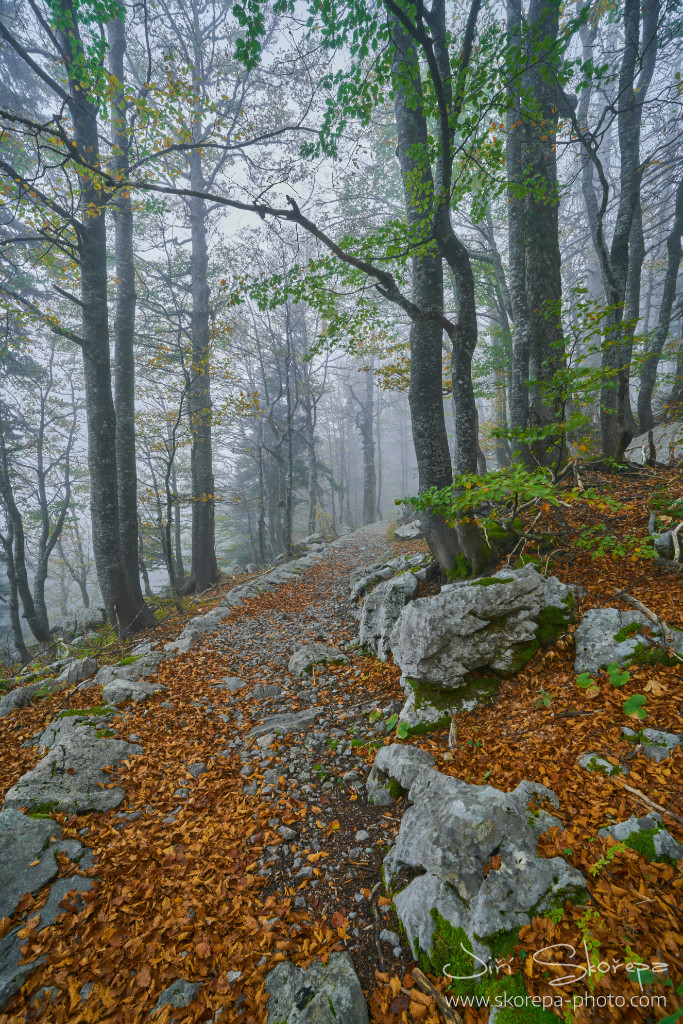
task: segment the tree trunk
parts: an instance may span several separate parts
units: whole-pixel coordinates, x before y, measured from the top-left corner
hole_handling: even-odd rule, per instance
[[[135,359],[134,355],[136,300],[133,235],[133,214],[129,191],[120,191],[112,205],[115,235],[116,275],[116,311],[114,329],[115,353],[115,368],[116,452],[120,542],[123,565],[133,597],[139,607],[141,625],[152,625],[155,620],[152,611],[145,605],[141,589],[138,562],[137,472],[135,442]],[[112,100],[112,130],[113,138],[112,171],[119,179],[127,179],[129,172],[129,149],[124,96],[124,57],[126,45],[124,22],[119,18],[108,23],[110,54],[110,69],[117,82]]]
[[[7,534],[2,536],[2,542],[5,553],[6,570],[9,588],[8,608],[14,646],[22,664],[30,663],[31,657],[24,641],[19,610],[19,598],[18,585],[14,559],[14,537],[12,520],[8,517]]]
[[[111,381],[108,314],[106,225],[101,193],[90,175],[81,176],[80,214],[82,219],[78,228],[82,315],[82,347],[86,404],[93,551],[101,593],[109,619],[119,634],[126,635],[144,626],[145,611],[130,589],[121,551],[118,506],[116,451],[116,421]],[[58,30],[60,46],[66,62],[71,98],[70,105],[75,143],[81,158],[87,163],[99,162],[99,138],[96,106],[83,91],[81,66],[84,59],[75,10],[69,0],[56,0],[55,14],[62,24],[69,24],[68,32]]]
[[[509,87],[510,108],[506,116],[506,170],[508,182],[508,233],[509,293],[514,328],[510,388],[510,425],[513,430],[527,430],[529,423],[529,366],[531,335],[531,319],[527,301],[525,255],[525,205],[524,198],[523,133],[519,85],[513,83]],[[513,46],[521,48],[521,0],[507,0],[507,29],[509,41]],[[527,465],[533,465],[527,444],[513,441],[513,448]]]
[[[525,116],[522,164],[526,178],[534,184],[526,190],[524,202],[524,243],[526,306],[529,316],[529,378],[537,383],[531,385],[529,400],[529,427],[542,429],[556,423],[563,413],[559,396],[551,398],[549,388],[554,376],[564,366],[564,346],[561,322],[561,260],[558,216],[559,202],[556,155],[558,116],[557,107],[544,81],[543,73],[556,74],[558,61],[551,48],[558,43],[559,20],[557,0],[548,5],[547,0],[531,0],[528,15],[528,25],[531,38],[530,68],[525,75],[525,85],[534,101],[533,114]],[[553,438],[532,441],[531,450],[535,463],[547,466],[560,461],[564,437],[560,433],[560,440]],[[551,46],[547,56],[539,57],[540,45]]]
[[[207,209],[203,198],[189,198],[192,250],[191,266],[192,318],[192,368],[188,399],[189,417],[191,436],[191,468],[193,489],[192,512],[192,563],[189,581],[184,592],[207,590],[219,580],[219,574],[215,550],[215,500],[212,458],[212,415],[209,313],[208,256],[206,231]],[[205,185],[201,165],[201,155],[195,151],[191,156],[191,189],[201,191]]]
[[[28,580],[25,555],[25,541],[22,517],[14,498],[5,439],[5,425],[2,419],[2,409],[0,405],[0,492],[12,538],[12,569],[16,588],[21,600],[24,616],[35,638],[40,642],[49,642],[50,635],[48,626],[36,609]]]
[[[410,332],[410,380],[408,393],[414,446],[417,460],[420,492],[432,487],[443,488],[452,483],[452,472],[441,390],[442,370],[442,326],[433,320],[411,321]],[[398,155],[403,179],[407,221],[418,239],[424,232],[421,204],[425,195],[434,195],[432,174],[422,155],[428,151],[426,121],[421,105],[421,90],[418,64],[414,49],[397,18],[391,16],[390,23],[395,48],[394,73],[396,82],[394,106],[397,125]],[[423,312],[443,313],[443,275],[441,254],[430,247],[412,257],[412,301]],[[460,551],[458,535],[443,517],[426,510],[420,513],[420,522],[429,547],[444,573],[451,570]],[[413,69],[411,88],[416,95],[409,98],[400,84],[409,67]]]
[[[676,295],[676,284],[682,257],[683,215],[683,178],[676,189],[674,220],[667,242],[668,258],[655,336],[643,362],[640,378],[640,389],[638,399],[638,411],[641,433],[650,430],[654,425],[654,418],[652,410],[652,397],[656,381],[657,369],[663,348],[669,333],[673,303]]]

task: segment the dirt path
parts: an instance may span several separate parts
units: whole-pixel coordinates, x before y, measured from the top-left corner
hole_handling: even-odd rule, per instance
[[[169,691],[125,711],[119,732],[143,746],[143,754],[124,763],[114,776],[126,793],[126,803],[110,814],[73,817],[63,822],[64,834],[76,836],[93,850],[96,881],[84,908],[37,934],[29,926],[27,955],[46,957],[27,982],[26,997],[15,996],[0,1021],[40,1019],[55,1022],[147,1020],[161,992],[179,978],[202,984],[195,1001],[179,1013],[182,1020],[258,1021],[264,1019],[263,982],[266,971],[282,958],[303,964],[333,948],[350,950],[366,990],[374,988],[379,926],[392,930],[387,907],[369,899],[386,848],[398,826],[398,817],[368,805],[362,794],[369,740],[385,732],[383,722],[402,704],[397,672],[351,651],[349,661],[302,682],[287,674],[287,660],[297,647],[313,640],[349,647],[358,629],[347,607],[351,570],[396,552],[386,541],[386,525],[380,523],[354,533],[322,563],[294,580],[231,611],[215,635],[161,666],[156,676]],[[273,714],[309,712],[305,729],[262,749],[247,734]],[[403,971],[409,959],[391,940],[380,943],[393,973]],[[240,676],[247,686],[236,692],[223,688],[225,677]],[[375,727],[367,719],[375,708],[383,713]],[[171,1015],[168,1007],[154,1018],[163,1022]],[[97,691],[90,691],[89,703],[98,704]]]

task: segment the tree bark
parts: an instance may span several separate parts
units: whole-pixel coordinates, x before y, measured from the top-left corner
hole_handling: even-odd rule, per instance
[[[525,204],[524,199],[523,134],[520,91],[519,85],[513,81],[508,88],[510,107],[506,116],[506,170],[508,182],[508,238],[509,294],[514,328],[510,388],[510,425],[512,429],[527,430],[529,423],[529,365],[531,338],[531,319],[527,300],[525,250]],[[509,42],[521,51],[522,39],[522,15],[521,0],[507,0],[507,29]],[[513,448],[528,466],[533,465],[528,445],[513,441]]]
[[[531,0],[528,13],[528,26],[532,49],[528,56],[529,67],[525,74],[525,85],[533,99],[535,110],[525,116],[522,163],[527,181],[534,183],[524,191],[524,246],[526,305],[529,315],[529,377],[533,382],[529,395],[529,428],[545,428],[557,422],[562,412],[560,397],[551,398],[548,392],[551,382],[564,363],[564,343],[561,322],[561,262],[558,215],[559,205],[556,153],[558,118],[557,106],[545,84],[542,72],[556,75],[558,60],[552,49],[558,44],[559,8],[558,0]],[[553,438],[532,442],[531,451],[535,463],[548,466],[559,461],[564,441],[562,434],[559,441]]]
[[[193,488],[192,513],[192,561],[189,581],[184,588],[185,592],[206,590],[218,581],[219,573],[215,551],[215,489],[212,459],[212,415],[209,313],[208,254],[206,231],[207,209],[204,199],[193,197],[189,199],[192,250],[191,267],[192,317],[192,366],[188,402],[191,437],[191,469]],[[201,154],[194,150],[190,158],[191,189],[201,191],[205,185],[201,165]]]
[[[452,483],[452,472],[441,390],[442,368],[442,326],[433,320],[411,321],[410,332],[410,380],[408,393],[414,446],[417,459],[420,492],[432,487],[443,488]],[[397,124],[398,156],[404,183],[407,222],[416,234],[420,235],[423,216],[421,205],[425,195],[433,194],[433,180],[430,167],[416,154],[428,152],[426,122],[421,105],[421,89],[416,52],[397,18],[389,17],[395,49],[394,71],[398,83],[406,74],[406,68],[413,68],[412,87],[418,102],[409,99],[404,88],[396,87],[394,106]],[[441,254],[433,245],[412,257],[412,301],[424,312],[443,313],[443,275]],[[426,510],[420,514],[420,522],[429,546],[443,571],[451,570],[460,551],[458,535],[443,517]]]
[[[654,425],[654,418],[652,408],[652,398],[656,381],[657,369],[663,348],[669,333],[673,304],[676,294],[676,284],[682,257],[683,215],[683,178],[676,188],[674,220],[667,242],[668,258],[655,336],[643,362],[640,378],[640,389],[638,399],[638,411],[641,433],[650,430]]]
[[[115,235],[116,277],[116,311],[114,329],[115,351],[115,368],[116,452],[120,542],[123,565],[133,597],[139,608],[141,625],[152,625],[155,620],[142,595],[138,562],[137,472],[135,442],[135,359],[134,355],[136,300],[133,234],[133,215],[130,193],[124,190],[119,192],[112,205]],[[117,18],[109,22],[110,69],[117,82],[112,99],[112,132],[113,138],[112,171],[117,178],[126,179],[129,174],[129,147],[123,86],[124,80],[125,29],[123,20]]]
[[[128,634],[143,627],[144,611],[130,589],[121,551],[118,506],[116,451],[116,420],[112,389],[109,346],[106,225],[101,193],[90,175],[82,174],[79,204],[81,219],[78,229],[79,259],[81,273],[82,347],[86,403],[91,514],[94,556],[100,588],[109,619],[119,634]],[[75,145],[84,163],[99,163],[99,139],[96,104],[90,100],[83,88],[81,69],[84,59],[76,10],[71,0],[57,0],[55,11],[60,23],[69,25],[68,32],[58,30],[60,46],[65,58]]]
[[[19,609],[19,599],[18,584],[14,559],[14,535],[12,519],[8,518],[7,535],[0,535],[5,554],[6,570],[9,588],[8,608],[14,646],[22,664],[30,663],[31,657],[24,640]]]

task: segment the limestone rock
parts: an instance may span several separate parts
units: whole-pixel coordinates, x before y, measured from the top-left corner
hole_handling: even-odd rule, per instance
[[[557,905],[562,906],[566,898],[585,898],[584,877],[561,858],[544,859],[536,853],[539,835],[559,821],[545,811],[530,811],[526,805],[533,799],[558,804],[555,794],[544,786],[524,782],[508,795],[488,786],[474,786],[429,768],[421,768],[411,786],[408,797],[413,806],[404,814],[396,842],[384,861],[384,877],[390,889],[399,890],[404,875],[413,880],[394,897],[395,909],[404,927],[413,953],[431,956],[438,915],[453,928],[461,928],[474,949],[487,956],[486,940],[502,932],[516,932],[535,915]]]
[[[488,667],[504,675],[514,674],[532,655],[539,645],[552,639],[571,619],[574,600],[572,590],[554,578],[546,579],[530,564],[520,569],[501,571],[490,577],[455,583],[444,587],[438,595],[418,599],[407,605],[399,617],[390,639],[394,659],[401,668],[404,678],[454,688],[463,685],[465,675],[473,669]]]
[[[58,869],[51,840],[59,837],[62,833],[58,823],[50,819],[33,819],[14,809],[5,808],[0,813],[0,918],[12,916],[23,893],[35,893],[56,876]]]
[[[677,861],[683,858],[683,845],[677,842],[661,824],[662,819],[660,813],[653,812],[640,818],[633,816],[623,822],[608,826],[600,829],[598,835],[610,835],[617,841],[624,842],[643,853],[651,860],[660,860],[664,858],[670,858]],[[642,833],[651,833],[649,837]]]
[[[629,774],[628,766],[614,765],[603,757],[595,753],[587,752],[578,757],[578,765],[588,771],[594,772],[598,772],[609,777]]]
[[[376,652],[381,661],[386,661],[391,651],[390,636],[394,626],[405,605],[417,594],[419,584],[413,573],[409,571],[401,574],[376,586],[364,599],[360,619],[359,644]]]
[[[665,760],[677,746],[683,745],[683,737],[677,734],[664,731],[647,728],[637,732],[628,727],[622,727],[622,733],[625,737],[633,742],[638,742],[642,744],[643,752],[649,759],[659,762]]]
[[[50,745],[49,751],[34,769],[22,776],[6,795],[3,808],[10,809],[26,806],[31,810],[58,810],[70,813],[112,810],[122,802],[125,794],[119,786],[108,789],[110,778],[102,769],[143,750],[140,746],[112,737],[107,729],[99,729],[81,716],[67,716],[55,720],[42,735],[41,745]]]
[[[308,728],[323,711],[321,707],[314,707],[299,712],[283,713],[270,716],[250,731],[249,737],[259,737],[271,734],[284,736],[289,733],[300,732]]]
[[[58,678],[58,682],[67,685],[72,685],[94,675],[97,671],[98,666],[96,658],[89,657],[69,662]]]
[[[0,1010],[4,1009],[9,999],[19,991],[25,981],[35,968],[45,962],[44,955],[29,963],[22,963],[23,957],[21,950],[25,945],[27,939],[19,937],[19,932],[23,930],[20,926],[12,930],[0,940]]]
[[[41,680],[37,680],[27,685],[18,687],[5,694],[0,701],[0,719],[16,708],[24,707],[32,701],[34,697],[47,696],[68,685],[55,677]]]
[[[222,689],[230,692],[234,692],[241,689],[248,684],[241,678],[237,676],[227,676],[219,682],[212,684],[214,689]]]
[[[413,522],[403,525],[398,526],[394,532],[394,536],[397,540],[406,541],[414,540],[422,538],[424,535],[419,523],[420,522],[414,521]]]
[[[379,748],[366,784],[369,802],[375,805],[386,806],[393,804],[398,797],[409,790],[421,768],[434,767],[435,761],[432,755],[416,746],[395,743]]]
[[[368,1014],[361,987],[350,956],[346,953],[333,953],[325,966],[316,960],[304,970],[288,961],[278,964],[267,976],[265,986],[269,999],[267,1004],[269,1021],[283,1024],[368,1024]]]
[[[164,1006],[169,1005],[174,1008],[182,1008],[187,1007],[190,1003],[196,999],[202,987],[202,983],[192,983],[184,979],[178,979],[165,989],[160,995],[156,1003],[152,1012],[153,1015],[159,1012]]]
[[[348,660],[342,651],[335,647],[317,642],[312,642],[300,648],[293,653],[288,662],[288,671],[293,675],[300,677],[310,673],[315,666],[333,663],[347,663]]]
[[[636,660],[651,656],[655,660],[664,653],[653,640],[638,632],[638,627],[647,627],[656,632],[651,621],[638,611],[621,611],[615,608],[591,608],[584,614],[574,635],[576,650],[574,669],[577,674],[586,672],[595,675],[614,661],[620,666],[633,664]],[[674,650],[683,656],[683,631],[672,630],[674,637]]]
[[[683,455],[683,421],[679,420],[668,424],[660,425],[652,429],[652,439],[654,447],[656,461],[665,465],[672,465],[678,462]],[[633,438],[625,452],[625,459],[630,462],[642,465],[650,459],[650,448],[648,432]]]
[[[102,689],[102,698],[105,703],[118,706],[129,700],[136,702],[144,701],[155,694],[161,692],[166,692],[167,687],[159,683],[149,683],[142,680],[129,680],[115,679]]]

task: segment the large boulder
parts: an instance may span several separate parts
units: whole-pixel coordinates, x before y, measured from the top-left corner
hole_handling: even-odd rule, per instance
[[[513,675],[531,658],[540,645],[548,643],[563,631],[573,618],[574,590],[553,577],[545,578],[530,564],[520,569],[500,571],[493,576],[445,585],[438,595],[417,599],[406,606],[398,618],[389,640],[394,659],[402,671],[404,687],[409,697],[403,718],[412,730],[438,727],[449,719],[448,693],[469,683],[468,674],[477,669],[491,670],[503,676]]]
[[[683,421],[679,420],[671,423],[658,426],[651,431],[655,460],[664,465],[673,465],[679,462],[683,454]],[[652,453],[649,432],[636,436],[631,442],[625,452],[625,459],[630,462],[642,465],[650,460]]]
[[[514,674],[532,655],[540,645],[554,638],[572,620],[574,601],[573,590],[553,577],[545,578],[532,565],[520,569],[500,571],[492,576],[444,586],[439,594],[414,601],[404,609],[395,626],[391,639],[394,660],[401,668],[404,677],[449,688],[461,687],[468,672],[485,666],[504,675]]]
[[[55,880],[59,870],[56,856],[61,853],[84,866],[92,863],[91,853],[75,840],[62,840],[60,824],[48,818],[33,819],[16,810],[7,808],[0,811],[0,918],[9,918],[16,912],[22,896],[27,893],[35,894],[47,884],[52,883],[47,901],[40,911],[39,930],[53,923],[59,914],[65,912],[61,903],[69,890],[90,888],[93,879],[74,876]],[[44,961],[43,957],[26,964],[22,962],[26,939],[22,935],[23,921],[0,939],[0,1012],[20,988],[30,973]],[[36,913],[29,908],[28,915],[32,917]]]
[[[58,867],[51,843],[62,834],[59,824],[51,819],[33,819],[13,809],[3,809],[0,813],[0,918],[10,917],[23,894],[36,892],[57,875]]]
[[[641,627],[646,627],[656,634],[656,626],[639,611],[623,611],[609,607],[589,609],[584,615],[574,635],[576,650],[574,666],[577,675],[586,672],[594,675],[615,661],[620,666],[661,661],[668,663],[670,658],[656,641],[639,632]],[[675,651],[683,656],[683,632],[672,629]]]
[[[277,1024],[368,1024],[369,1020],[364,996],[350,956],[346,953],[332,953],[326,965],[314,960],[305,970],[288,961],[279,964],[267,975],[265,987],[269,997],[267,1005],[268,1020]]]
[[[345,664],[348,660],[344,653],[335,647],[317,642],[312,642],[296,650],[289,659],[288,666],[288,671],[293,675],[301,677],[311,673],[314,667],[331,663],[336,664]]]
[[[21,777],[5,796],[4,809],[15,809],[25,805],[30,811],[48,813],[56,810],[71,813],[112,810],[122,802],[125,795],[123,789],[117,786],[110,788],[110,777],[101,769],[111,766],[132,755],[142,753],[141,746],[115,738],[113,731],[108,728],[110,715],[76,712],[63,714],[56,718],[40,737],[39,746],[48,748],[48,752],[33,769]]]
[[[394,626],[405,605],[416,596],[419,584],[414,574],[408,571],[378,585],[365,597],[361,612],[359,638],[359,644],[374,651],[382,661],[386,661],[391,651],[390,636]]]
[[[350,575],[350,598],[352,603],[360,601],[368,591],[378,584],[410,569],[419,569],[431,561],[431,555],[425,554],[417,554],[413,555],[401,555],[390,559],[377,562],[369,566],[361,566]]]
[[[504,793],[489,786],[474,786],[430,768],[421,768],[408,791],[411,806],[404,815],[396,841],[384,861],[384,877],[414,955],[440,971],[438,959],[453,943],[452,958],[460,956],[460,942],[486,962],[493,956],[493,945],[506,935],[513,936],[536,915],[555,907],[563,907],[567,899],[583,901],[587,896],[583,876],[561,858],[544,859],[537,854],[538,836],[559,821],[545,811],[530,811],[530,800],[558,802],[555,794],[544,786],[522,781],[512,793]]]

